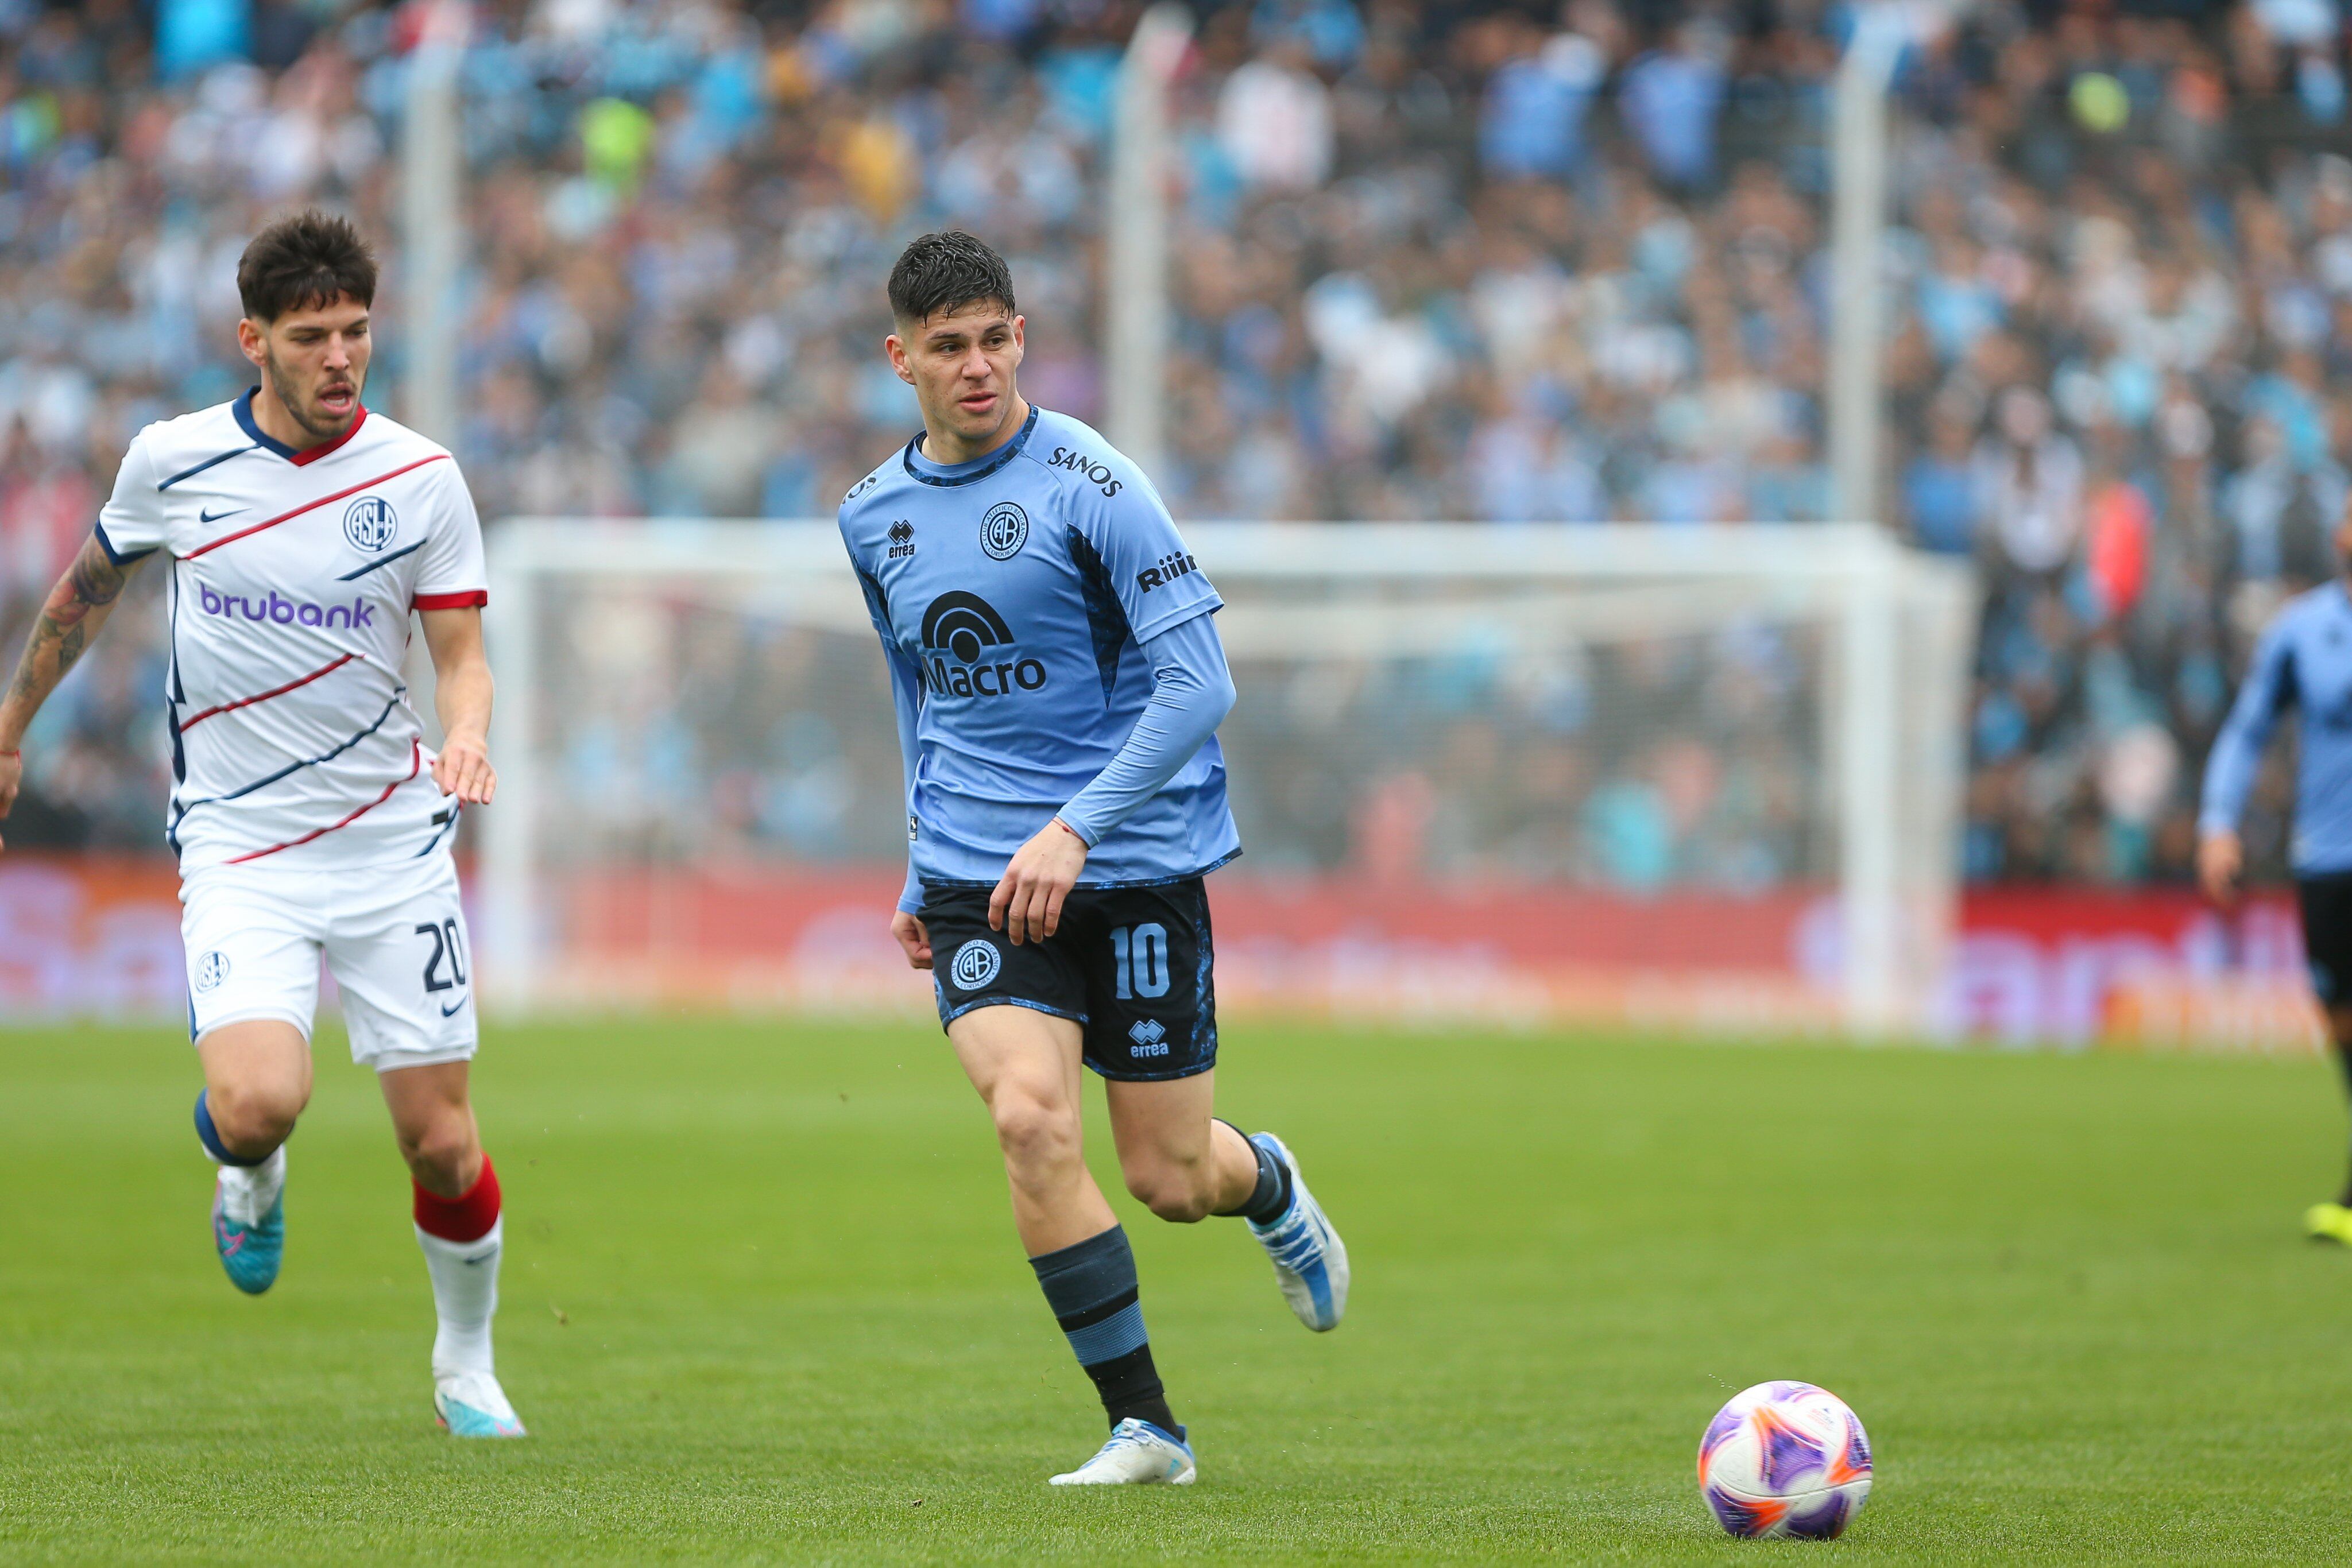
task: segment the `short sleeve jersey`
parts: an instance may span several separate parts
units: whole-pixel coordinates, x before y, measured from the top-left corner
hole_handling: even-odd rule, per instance
[[[439,794],[402,674],[412,612],[486,604],[485,565],[476,509],[449,452],[380,414],[364,413],[339,440],[298,453],[268,436],[253,420],[251,391],[234,402],[145,427],[131,444],[98,525],[98,540],[118,564],[153,553],[167,557],[170,649],[165,691],[173,776],[166,832],[184,871],[229,862],[331,870],[420,856],[448,839],[457,802]]]
[[[1223,603],[1142,472],[1089,427],[1066,416],[1034,409],[1014,441],[970,463],[948,467],[925,460],[916,439],[850,491],[840,510],[840,529],[887,651],[919,679],[918,753],[908,803],[913,870],[929,885],[994,885],[1013,853],[1106,767],[1128,739],[1151,692],[1153,676],[1140,643]],[[1213,737],[1150,800],[1108,833],[1088,855],[1080,886],[1112,886],[1177,881],[1200,874],[1239,853],[1221,747]]]

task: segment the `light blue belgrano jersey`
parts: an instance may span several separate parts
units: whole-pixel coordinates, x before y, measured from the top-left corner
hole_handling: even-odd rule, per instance
[[[925,884],[995,884],[1013,852],[1102,771],[1129,738],[1153,689],[1153,673],[1139,643],[1222,605],[1141,471],[1087,426],[1069,417],[1036,409],[1013,441],[973,462],[950,467],[928,462],[913,441],[851,490],[839,511],[840,528],[890,662],[900,708],[902,742],[914,760],[908,786],[911,873]],[[1097,887],[1180,880],[1202,873],[1240,852],[1220,746],[1213,736],[1156,793],[1108,831],[1089,854],[1079,886]]]
[[[2261,636],[2242,686],[2208,759],[2200,825],[2202,831],[2235,830],[2260,769],[2263,750],[2277,717],[2292,706],[2301,711],[2298,775],[2291,862],[2297,874],[2315,875],[2352,872],[2352,601],[2340,579],[2298,595],[2283,609]]]

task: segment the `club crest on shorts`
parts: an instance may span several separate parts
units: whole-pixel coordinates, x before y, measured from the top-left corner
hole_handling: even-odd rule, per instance
[[[950,976],[959,989],[971,991],[984,988],[995,978],[1001,967],[1001,956],[993,944],[985,939],[976,938],[964,943],[956,952],[950,964]]]
[[[391,542],[397,531],[396,515],[390,504],[376,497],[364,497],[352,503],[343,516],[343,529],[349,541],[356,548],[370,552],[379,551]]]
[[[1028,535],[1029,521],[1023,507],[1010,500],[1000,502],[989,508],[983,518],[981,533],[982,547],[992,559],[1001,561],[1009,560],[1021,550]]]
[[[192,969],[192,988],[197,994],[206,994],[217,988],[230,974],[230,959],[222,951],[211,950],[200,956]]]

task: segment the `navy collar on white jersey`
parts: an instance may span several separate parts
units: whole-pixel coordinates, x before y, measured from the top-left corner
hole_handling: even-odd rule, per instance
[[[342,434],[328,442],[299,451],[270,436],[259,427],[252,413],[253,402],[260,389],[257,385],[247,390],[232,405],[236,420],[247,436],[258,446],[286,459],[296,465],[303,465],[320,458],[342,445],[357,434],[367,415],[363,404],[359,408],[352,423]]]
[[[905,468],[909,476],[929,485],[949,488],[974,482],[995,473],[1019,455],[1034,428],[1041,410],[1033,402],[1026,421],[1013,438],[1000,448],[954,466],[940,465],[921,455],[919,449],[925,435],[919,434],[910,440],[902,455]]]

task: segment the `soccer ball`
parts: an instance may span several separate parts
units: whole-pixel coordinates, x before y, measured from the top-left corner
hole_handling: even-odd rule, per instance
[[[1858,1417],[1840,1398],[1811,1384],[1783,1380],[1759,1384],[1738,1394],[1722,1407],[1705,1431],[1697,1458],[1697,1478],[1703,1498],[1727,1532],[1741,1538],[1791,1537],[1826,1539],[1837,1536],[1861,1510],[1872,1485],[1873,1465],[1870,1445]]]

